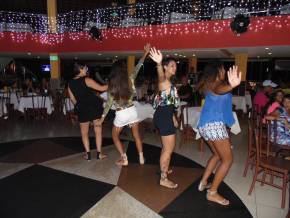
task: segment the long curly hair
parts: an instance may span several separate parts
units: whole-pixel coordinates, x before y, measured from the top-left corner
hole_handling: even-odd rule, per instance
[[[215,62],[210,63],[204,68],[202,76],[197,86],[197,88],[199,91],[199,92],[204,94],[204,93],[208,91],[211,91],[216,87],[217,83],[217,78],[219,77],[220,73],[224,66],[222,62],[217,61]],[[226,80],[224,81],[220,81],[220,83],[227,82]]]
[[[127,103],[132,93],[132,83],[129,79],[128,73],[125,65],[124,62],[118,61],[113,64],[113,65],[111,69],[109,83],[108,91],[118,103],[122,105]]]

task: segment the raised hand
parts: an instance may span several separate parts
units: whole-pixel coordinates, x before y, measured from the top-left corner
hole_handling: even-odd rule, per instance
[[[150,53],[149,57],[155,62],[158,64],[161,64],[162,60],[163,56],[162,58],[162,52],[161,54],[160,50],[156,50],[156,48],[154,47],[150,49]]]
[[[228,77],[228,81],[231,87],[234,88],[240,84],[241,80],[241,72],[238,72],[238,67],[236,66],[232,66],[234,67],[231,67],[227,73]]]
[[[144,55],[148,56],[147,55],[149,54],[151,47],[150,43],[146,43],[146,45],[144,47]]]

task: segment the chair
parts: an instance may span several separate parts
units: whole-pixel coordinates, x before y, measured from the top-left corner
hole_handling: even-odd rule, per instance
[[[64,106],[65,110],[65,113],[66,117],[69,121],[73,122],[77,121],[77,116],[74,111],[74,108],[73,103],[70,98],[66,97],[65,97],[63,101]]]
[[[195,133],[194,132],[192,128],[188,123],[188,105],[182,105],[181,107],[180,124],[179,124],[182,128],[181,132],[181,136],[180,147],[185,143],[190,140],[194,140]],[[185,119],[185,115],[186,113],[186,117]]]
[[[256,128],[254,132],[255,134],[256,159],[255,170],[255,171],[252,183],[249,191],[249,195],[251,194],[255,185],[256,181],[261,182],[262,187],[265,184],[275,187],[282,190],[282,197],[281,208],[285,208],[285,202],[287,183],[289,179],[288,174],[289,174],[290,166],[290,161],[281,158],[269,156],[263,156],[261,147],[262,145],[260,138],[261,140],[261,131],[257,129]],[[274,176],[281,177],[283,181],[282,187],[276,184],[275,185],[273,178]],[[266,176],[267,174],[271,176],[270,182],[266,181]],[[257,178],[258,176],[263,171],[263,175],[261,179]],[[267,150],[269,149],[268,147]]]
[[[255,164],[256,157],[255,159],[256,153],[256,149],[255,147],[253,138],[254,134],[253,129],[253,125],[251,120],[248,120],[248,150],[246,162],[245,164],[245,168],[243,173],[243,177],[246,177],[249,165],[252,168]]]

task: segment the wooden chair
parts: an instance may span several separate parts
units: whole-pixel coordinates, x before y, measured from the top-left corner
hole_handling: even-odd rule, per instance
[[[181,134],[180,147],[185,143],[188,141],[196,139],[194,138],[195,134],[192,128],[188,123],[188,105],[182,105],[181,108],[180,123],[180,127],[182,127]]]
[[[255,130],[255,137],[256,157],[255,172],[251,186],[249,191],[249,195],[251,194],[255,185],[256,181],[261,182],[261,186],[262,185],[266,184],[277,188],[282,190],[282,197],[281,208],[285,208],[285,202],[287,183],[289,179],[288,174],[289,174],[290,166],[290,161],[281,158],[269,156],[264,156],[263,157],[261,148],[262,144],[261,141],[260,130],[256,129]],[[275,184],[273,179],[272,179],[274,176],[281,177],[283,181],[282,187],[276,184]],[[266,176],[267,174],[271,176],[270,182],[266,181]],[[261,179],[257,178],[260,173],[264,173]]]
[[[255,164],[256,160],[256,149],[253,138],[254,134],[252,121],[249,118],[248,123],[248,150],[247,157],[245,165],[244,174],[243,172],[243,177],[246,177],[249,165],[250,167],[251,165],[251,169]]]

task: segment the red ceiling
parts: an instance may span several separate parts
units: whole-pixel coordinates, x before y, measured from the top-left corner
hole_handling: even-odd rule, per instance
[[[61,43],[52,45],[45,45],[35,41],[29,32],[26,38],[23,42],[16,42],[12,40],[10,33],[6,32],[2,38],[0,34],[0,52],[35,52],[39,53],[66,52],[90,52],[113,51],[132,51],[141,50],[145,42],[149,42],[153,45],[161,49],[184,49],[207,48],[247,47],[260,46],[267,46],[290,45],[290,16],[270,17],[260,17],[251,19],[251,29],[245,33],[238,36],[233,33],[229,27],[230,21],[226,21],[220,20],[178,24],[179,31],[175,34],[171,31],[176,29],[176,25],[172,24],[166,25],[167,29],[167,34],[160,35],[160,29],[165,27],[157,25],[151,27],[152,33],[152,37],[149,36],[145,38],[140,36],[133,36],[129,38],[118,38],[114,37],[112,31],[118,35],[118,31],[127,31],[128,33],[133,31],[144,30],[149,33],[149,27],[138,27],[122,29],[113,29],[106,30],[107,38],[100,42],[86,38],[83,33],[78,40],[73,40],[68,37],[68,33],[64,35],[64,39]],[[191,32],[185,33],[185,28],[191,30],[193,26],[196,30],[201,26],[207,26],[208,32]],[[215,32],[213,28],[222,24],[226,24],[221,32]],[[263,28],[255,32],[256,26],[261,26],[263,23]]]

